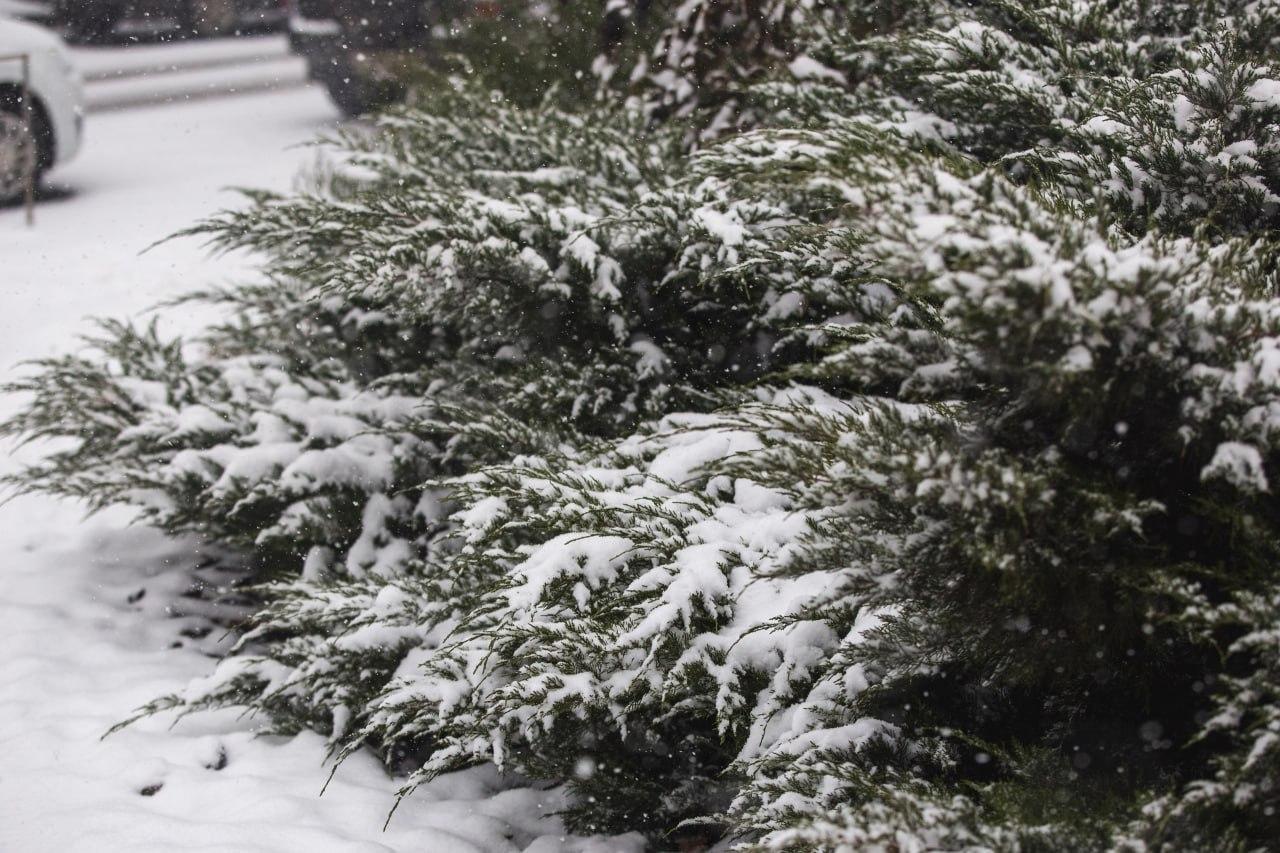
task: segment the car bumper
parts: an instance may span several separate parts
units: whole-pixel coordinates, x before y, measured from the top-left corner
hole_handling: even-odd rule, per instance
[[[84,131],[85,103],[84,86],[79,73],[71,66],[69,58],[64,52],[32,52],[32,91],[42,108],[52,136],[52,147],[49,165],[59,165],[72,159],[80,150]]]
[[[60,164],[70,160],[78,154],[82,146],[86,112],[86,107],[83,80],[78,72],[73,72],[65,78],[62,95],[58,100],[58,106],[50,110],[55,138],[55,164]]]
[[[72,126],[72,136],[65,151],[60,147],[58,160],[62,162],[70,159],[77,155],[81,149],[84,135],[85,112],[83,106],[75,108]]]

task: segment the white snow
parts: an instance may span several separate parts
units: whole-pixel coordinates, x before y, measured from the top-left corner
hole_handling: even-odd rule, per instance
[[[198,614],[174,617],[175,607],[199,607],[180,596],[199,557],[195,543],[175,543],[129,524],[123,510],[84,520],[81,508],[40,497],[21,497],[0,507],[0,848],[7,853],[178,853],[196,850],[212,853],[398,853],[412,851],[639,851],[639,838],[566,840],[552,811],[563,806],[563,793],[507,786],[491,768],[450,775],[422,788],[399,808],[386,831],[381,827],[399,785],[371,755],[357,754],[341,766],[321,799],[329,770],[323,737],[309,733],[290,738],[256,738],[257,722],[228,711],[186,718],[170,732],[168,718],[151,718],[100,741],[100,735],[144,703],[210,673],[221,630],[201,639],[178,633],[203,624]],[[16,376],[18,360],[71,351],[88,315],[128,316],[193,288],[236,281],[252,274],[252,260],[239,255],[210,260],[192,239],[166,243],[139,255],[147,246],[238,198],[221,190],[230,185],[284,188],[314,153],[294,146],[334,123],[335,113],[319,90],[301,89],[90,116],[82,157],[53,175],[30,230],[16,207],[0,208],[0,370],[6,380]],[[222,421],[214,412],[191,408],[178,416],[180,428],[219,431]],[[209,318],[210,312],[186,308],[166,314],[166,329],[190,328]],[[7,447],[0,471],[9,472],[40,449]],[[0,397],[0,417],[11,415],[21,400]],[[318,573],[327,555],[317,554],[312,570]]]
[[[1220,478],[1246,491],[1268,492],[1269,488],[1262,457],[1257,448],[1251,445],[1232,441],[1219,444],[1211,461],[1201,472],[1202,479],[1207,480]]]
[[[1280,107],[1280,80],[1261,78],[1252,83],[1246,92],[1246,96],[1256,105],[1263,108],[1273,108]]]
[[[715,237],[726,247],[733,247],[743,244],[745,237],[745,230],[743,224],[733,211],[723,213],[707,205],[693,212],[693,219],[711,235]]]
[[[86,91],[87,106],[91,112],[148,104],[208,97],[216,95],[303,86],[307,79],[306,60],[298,56],[283,56],[257,59],[247,64],[237,64],[233,67],[211,66],[179,67],[162,74],[144,74],[113,77],[89,82]]]
[[[824,79],[843,85],[847,82],[845,75],[824,65],[812,57],[802,54],[793,59],[788,65],[788,69],[794,77],[801,80],[812,79]]]
[[[135,76],[175,70],[189,70],[258,62],[288,55],[287,35],[267,35],[263,36],[190,41],[182,41],[132,46],[125,50],[113,47],[79,46],[71,48],[73,59],[87,81]]]

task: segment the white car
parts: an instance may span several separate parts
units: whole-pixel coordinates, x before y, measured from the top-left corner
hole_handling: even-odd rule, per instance
[[[10,200],[22,194],[29,179],[38,180],[47,169],[71,159],[80,147],[83,128],[84,96],[82,79],[61,39],[49,29],[0,16],[0,200]],[[30,121],[24,116],[21,56],[28,57]]]

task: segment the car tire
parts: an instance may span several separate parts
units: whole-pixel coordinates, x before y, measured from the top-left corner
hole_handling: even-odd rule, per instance
[[[327,87],[332,101],[347,118],[356,117],[381,110],[403,99],[403,90],[393,84],[361,82],[351,82],[331,82]]]
[[[345,57],[323,62],[312,62],[310,76],[324,84],[332,101],[346,117],[355,117],[383,109],[402,100],[405,95],[405,87],[391,80],[374,79],[360,74]]]
[[[33,109],[30,123],[25,121],[20,103],[15,104],[13,99],[0,94],[0,203],[11,202],[22,197],[25,193],[29,181],[36,186],[49,162],[41,143],[45,135],[42,115]]]
[[[187,0],[187,28],[197,36],[209,38],[230,34],[236,30],[239,24],[239,13],[236,0]]]

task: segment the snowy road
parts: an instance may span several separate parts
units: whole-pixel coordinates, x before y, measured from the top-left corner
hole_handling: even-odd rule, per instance
[[[225,280],[249,268],[242,259],[207,260],[199,246],[188,241],[165,244],[140,255],[149,245],[238,198],[226,188],[237,186],[287,188],[298,169],[316,158],[315,150],[298,146],[337,122],[336,112],[319,89],[305,88],[285,92],[247,95],[188,104],[175,103],[89,117],[80,157],[49,175],[33,228],[25,228],[19,208],[0,208],[0,277],[5,309],[0,315],[0,364],[64,350],[86,313],[126,315],[195,286]]]
[[[175,569],[196,559],[155,535],[125,527],[122,513],[83,520],[79,508],[28,496],[0,507],[0,853],[171,853],[191,850],[248,853],[566,850],[546,813],[556,807],[555,795],[524,789],[492,794],[492,780],[480,772],[441,779],[400,808],[386,833],[381,827],[397,785],[370,756],[357,756],[343,765],[322,801],[318,795],[328,773],[321,739],[309,733],[290,740],[254,739],[251,724],[227,713],[190,719],[168,734],[168,720],[150,720],[101,742],[98,736],[138,705],[209,672],[210,661],[178,630],[188,623],[165,615],[185,576]],[[53,174],[31,230],[16,208],[0,209],[0,378],[12,378],[19,360],[68,351],[92,314],[131,318],[155,302],[200,286],[249,276],[253,265],[243,256],[210,260],[193,241],[171,242],[139,255],[150,243],[236,199],[222,188],[235,185],[287,188],[296,170],[316,157],[314,149],[292,147],[335,123],[336,114],[321,92],[310,87],[91,115],[82,157]],[[6,445],[0,470],[8,471],[36,450],[26,448],[9,457]],[[169,328],[194,325],[201,318],[190,311],[169,319]],[[0,418],[12,412],[19,400],[0,397]]]
[[[196,40],[133,46],[125,49],[108,47],[81,47],[73,49],[73,55],[86,80],[86,91],[89,110],[95,112],[153,104],[176,103],[203,98],[300,87],[307,83],[305,60],[289,53],[286,35],[270,35],[205,41]]]

